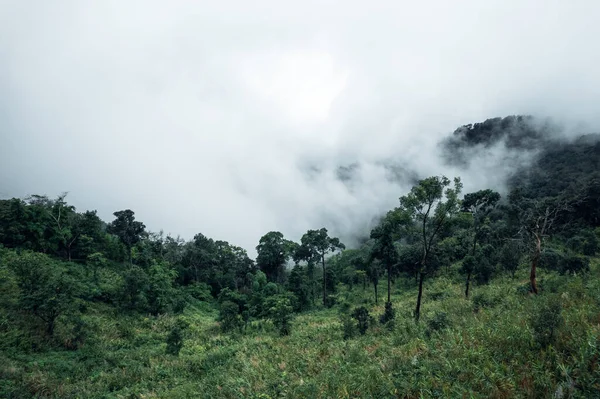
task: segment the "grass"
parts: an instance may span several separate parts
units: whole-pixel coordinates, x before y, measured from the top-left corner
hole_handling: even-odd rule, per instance
[[[544,292],[537,297],[519,292],[518,287],[527,283],[527,273],[523,269],[516,278],[498,277],[488,286],[473,286],[471,299],[464,299],[462,278],[451,270],[449,275],[426,281],[421,323],[415,324],[411,316],[415,304],[416,288],[411,281],[398,281],[392,296],[396,317],[393,330],[374,324],[365,335],[344,341],[337,308],[313,310],[296,316],[290,336],[280,337],[270,322],[253,321],[243,334],[222,334],[219,329],[216,310],[205,304],[189,307],[180,317],[189,323],[184,346],[178,357],[165,354],[165,339],[178,317],[172,316],[146,317],[138,315],[115,315],[114,308],[99,304],[91,304],[85,318],[95,333],[79,351],[53,350],[27,353],[11,352],[0,354],[0,396],[10,398],[32,397],[83,398],[433,398],[539,398],[560,397],[600,397],[600,282],[597,277],[600,266],[595,258],[590,276],[565,277],[541,272],[540,284]],[[543,349],[537,345],[529,320],[540,304],[553,294],[559,296],[563,309],[564,326],[558,332],[556,343]],[[338,295],[358,306],[365,303],[376,318],[384,311],[383,300],[376,307],[372,302],[372,293],[357,287],[351,293],[343,291]],[[429,322],[444,312],[442,325]],[[384,283],[379,291],[384,298]]]

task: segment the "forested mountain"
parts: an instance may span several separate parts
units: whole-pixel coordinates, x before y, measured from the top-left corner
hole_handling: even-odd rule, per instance
[[[587,134],[565,139],[554,126],[527,116],[511,116],[460,127],[440,145],[448,165],[467,165],[475,151],[495,146],[524,155],[529,160],[509,173],[506,196],[497,186],[465,194],[459,176],[416,178],[417,174],[389,166],[392,181],[394,173],[414,182],[412,190],[399,194],[398,205],[382,216],[373,230],[356,233],[366,237],[359,247],[349,248],[325,228],[315,226],[296,241],[276,231],[266,232],[257,244],[255,261],[237,245],[197,234],[190,241],[149,231],[130,209],[115,211],[113,221],[102,221],[95,211],[79,211],[69,204],[66,193],[54,199],[41,195],[0,200],[0,396],[5,397],[444,397],[592,397],[600,391],[600,287],[598,258],[600,231],[600,134]],[[358,163],[338,168],[337,179],[349,183]]]

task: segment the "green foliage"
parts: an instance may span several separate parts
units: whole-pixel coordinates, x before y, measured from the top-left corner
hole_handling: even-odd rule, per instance
[[[15,274],[17,284],[19,288],[18,307],[34,315],[43,321],[46,327],[46,332],[49,336],[53,335],[58,317],[66,313],[73,311],[77,285],[67,273],[65,269],[45,255],[37,253],[25,252],[19,255],[10,253],[6,261]]]
[[[569,255],[560,260],[559,265],[559,270],[561,274],[574,274],[585,273],[590,270],[590,263],[589,259],[583,256],[577,255]]]
[[[360,334],[363,335],[365,334],[369,327],[370,321],[370,315],[368,310],[365,306],[361,306],[356,308],[352,314],[352,316],[357,322],[357,328]]]
[[[520,243],[514,240],[509,240],[501,247],[499,255],[499,262],[503,269],[508,272],[514,277],[517,270],[523,254]]]
[[[257,252],[257,265],[261,271],[265,273],[269,281],[282,282],[283,278],[283,273],[285,264],[291,255],[289,241],[284,239],[283,233],[273,231],[266,234],[260,239],[259,244],[256,248]]]
[[[114,212],[116,219],[107,226],[107,231],[112,234],[116,235],[129,251],[130,261],[131,259],[131,250],[135,244],[141,240],[145,233],[145,225],[141,222],[135,220],[134,212],[128,209],[126,210]]]
[[[300,245],[296,247],[296,252],[293,258],[298,261],[305,261],[311,264],[320,262],[322,266],[323,276],[323,288],[322,293],[323,303],[326,307],[327,300],[328,280],[325,260],[325,256],[329,253],[345,249],[345,245],[336,237],[329,237],[328,232],[326,228],[322,228],[318,230],[309,230],[302,236]],[[333,289],[333,285],[329,284],[329,289]]]
[[[557,397],[596,397],[600,380],[598,322],[600,290],[597,258],[600,220],[598,160],[600,141],[576,141],[557,148],[545,145],[528,174],[517,171],[508,200],[501,202],[496,191],[484,190],[459,198],[461,183],[441,176],[424,179],[400,200],[400,207],[387,213],[373,230],[357,248],[348,250],[324,229],[306,231],[299,244],[286,240],[278,231],[265,234],[259,242],[256,267],[243,248],[198,234],[190,241],[147,231],[130,210],[115,213],[116,219],[107,226],[94,211],[78,212],[62,195],[55,199],[39,195],[0,202],[0,397],[197,397],[298,397]],[[503,129],[529,132],[517,117],[460,130],[459,135],[481,144],[504,136],[514,146],[519,138]],[[541,296],[531,296],[526,273],[517,267],[531,248],[539,257]],[[415,295],[418,299],[417,318],[421,305],[428,315],[423,325],[409,321]],[[477,283],[471,302],[462,295],[466,275]],[[387,277],[388,297],[384,308],[376,301]],[[312,307],[319,284],[323,283],[323,307]],[[371,283],[377,297],[355,287]],[[508,279],[495,272],[498,264],[516,279]],[[297,263],[291,271],[284,267],[291,257]],[[370,314],[378,314],[385,329]]]
[[[563,261],[564,257],[563,253],[550,249],[545,249],[540,255],[539,266],[544,269],[557,271],[560,270],[560,265]]]
[[[427,320],[427,330],[428,334],[446,329],[450,327],[451,323],[447,313],[443,311],[438,311],[433,314],[433,317]]]
[[[273,297],[268,298],[267,302],[268,314],[281,336],[289,335],[291,331],[291,321],[293,318],[293,310],[289,296],[283,295],[278,295]]]
[[[189,323],[181,319],[177,319],[174,325],[168,335],[166,339],[166,353],[175,356],[179,356],[179,354],[184,345],[185,331],[189,326]]]
[[[475,312],[477,312],[485,308],[492,308],[498,305],[501,301],[501,297],[497,295],[492,293],[488,290],[482,290],[476,294],[472,298],[473,308]]]
[[[564,319],[562,315],[562,305],[559,297],[554,295],[547,298],[543,298],[540,303],[538,303],[530,317],[530,323],[534,333],[534,339],[540,347],[545,348],[556,342],[558,332],[564,323]]]
[[[148,311],[154,315],[156,315],[163,313],[174,303],[178,296],[178,294],[173,286],[177,273],[166,263],[153,262],[153,263],[148,272],[148,286],[146,290],[145,295],[148,305]]]
[[[434,176],[422,180],[406,195],[400,198],[400,206],[399,213],[404,213],[413,223],[413,234],[419,237],[422,256],[419,266],[419,289],[414,317],[418,321],[420,317],[421,300],[424,275],[434,273],[439,266],[439,262],[432,261],[432,253],[435,253],[440,236],[451,224],[452,218],[459,212],[460,201],[458,197],[462,188],[461,178],[455,178],[452,188],[450,180],[444,176]]]
[[[357,325],[355,320],[346,313],[345,313],[340,316],[340,321],[342,326],[342,330],[343,340],[347,340],[355,336],[357,329]]]
[[[299,311],[307,310],[310,306],[311,296],[310,298],[311,291],[310,282],[304,268],[298,265],[295,265],[290,273],[287,284],[289,290],[295,295],[295,299],[293,303],[294,311],[298,312]]]
[[[394,321],[395,316],[395,312],[390,301],[385,303],[385,308],[384,312],[380,317],[380,323],[383,324],[387,324]]]
[[[228,332],[240,329],[244,323],[243,319],[241,315],[239,305],[229,300],[226,300],[220,303],[219,312],[219,320],[221,324],[221,331]]]
[[[146,295],[150,283],[148,274],[143,269],[138,266],[132,265],[124,273],[121,291],[121,302],[124,308],[132,310],[146,310],[148,307],[148,301]]]

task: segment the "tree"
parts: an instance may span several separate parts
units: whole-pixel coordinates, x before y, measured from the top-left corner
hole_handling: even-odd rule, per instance
[[[530,250],[531,265],[530,272],[530,291],[535,294],[538,294],[537,281],[537,268],[538,268],[545,238],[549,237],[555,226],[555,222],[562,213],[570,208],[565,201],[555,198],[551,198],[543,200],[536,200],[523,197],[519,191],[513,191],[509,197],[512,208],[512,213],[517,220],[520,227],[519,232],[531,249]]]
[[[375,303],[378,304],[378,287],[380,275],[381,274],[380,267],[381,262],[377,259],[373,259],[368,263],[368,267],[366,272],[369,279],[373,285],[374,289]]]
[[[267,312],[273,323],[278,330],[280,335],[283,336],[289,335],[291,331],[291,321],[293,317],[293,309],[291,305],[291,302],[288,296],[284,294],[278,294],[267,299],[266,304]]]
[[[358,330],[362,336],[365,334],[369,326],[370,317],[369,312],[367,308],[362,306],[355,309],[352,315],[353,318],[357,320],[357,324]]]
[[[310,304],[310,289],[308,280],[304,270],[300,265],[295,265],[291,271],[289,278],[287,282],[288,289],[295,295],[296,299],[294,306],[294,310],[299,311],[304,310],[308,308]]]
[[[279,283],[283,282],[284,270],[284,266],[291,255],[290,248],[291,250],[290,242],[284,238],[282,233],[276,231],[272,231],[261,237],[261,238],[257,247],[256,246],[257,254],[256,261],[258,268],[265,273],[269,281],[277,282]]]
[[[371,251],[371,257],[378,259],[386,266],[387,272],[387,302],[391,304],[391,286],[392,268],[398,261],[398,253],[395,244],[395,240],[398,230],[399,225],[407,222],[406,213],[395,211],[390,211],[381,221],[377,227],[371,231],[370,237],[376,241]]]
[[[327,301],[326,265],[325,261],[325,257],[328,253],[345,249],[344,244],[340,242],[339,238],[328,236],[327,228],[322,228],[318,230],[308,230],[301,239],[300,252],[305,260],[309,262],[316,260],[321,261],[323,272],[323,304],[326,305]]]
[[[448,226],[451,219],[459,210],[460,203],[458,196],[462,188],[462,184],[459,178],[455,178],[453,187],[450,187],[451,181],[443,176],[434,176],[422,180],[406,195],[400,198],[400,209],[407,214],[413,223],[413,227],[418,231],[420,236],[421,256],[418,273],[419,277],[419,288],[416,308],[414,315],[417,322],[420,317],[420,311],[423,288],[423,281],[426,274],[433,271],[433,263],[429,263],[431,255],[435,249],[440,236],[444,229]]]
[[[178,272],[174,271],[167,262],[158,262],[153,260],[148,272],[148,286],[145,294],[148,305],[148,309],[152,315],[157,315],[164,312],[173,303],[176,293],[173,284]]]
[[[184,347],[185,330],[189,327],[189,323],[186,320],[178,319],[175,323],[166,339],[166,353],[174,356],[178,356],[180,351]]]
[[[116,235],[125,246],[128,252],[131,264],[132,262],[132,247],[142,239],[145,234],[145,225],[141,222],[135,220],[134,212],[128,209],[121,211],[116,211],[113,215],[117,218],[107,226],[107,231],[112,234]]]
[[[478,243],[482,240],[484,227],[487,223],[487,217],[497,204],[500,199],[500,194],[489,189],[466,194],[462,202],[462,211],[470,213],[473,217],[472,240],[472,244],[470,253],[471,257],[475,257]],[[463,263],[463,272],[467,275],[466,282],[465,295],[468,299],[469,293],[469,289],[471,277],[474,270],[474,259],[470,258]]]
[[[63,268],[44,254],[25,252],[19,255],[15,254],[8,259],[8,263],[17,277],[17,284],[20,290],[19,297],[19,304],[22,309],[32,313],[46,324],[46,332],[49,336],[53,336],[57,318],[72,309],[75,297],[75,284]]]

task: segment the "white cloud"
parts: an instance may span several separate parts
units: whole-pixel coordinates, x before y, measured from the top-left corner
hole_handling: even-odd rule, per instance
[[[342,236],[366,227],[374,215],[394,205],[407,188],[388,183],[381,159],[416,168],[424,175],[455,172],[440,165],[435,148],[438,139],[462,124],[515,113],[546,114],[566,123],[581,122],[590,130],[598,129],[597,106],[600,94],[600,53],[592,41],[599,36],[600,3],[595,1],[559,2],[526,1],[396,2],[313,1],[303,2],[76,1],[33,2],[0,0],[0,152],[0,194],[6,196],[42,193],[54,195],[66,190],[78,208],[97,208],[106,220],[117,209],[130,208],[153,230],[161,229],[190,238],[196,231],[252,249],[261,235],[274,228],[297,240],[306,229],[327,226]],[[463,176],[467,188],[499,182],[492,165]],[[335,167],[359,161],[361,165],[351,189],[336,179]],[[310,179],[304,170],[312,165],[326,170]]]

